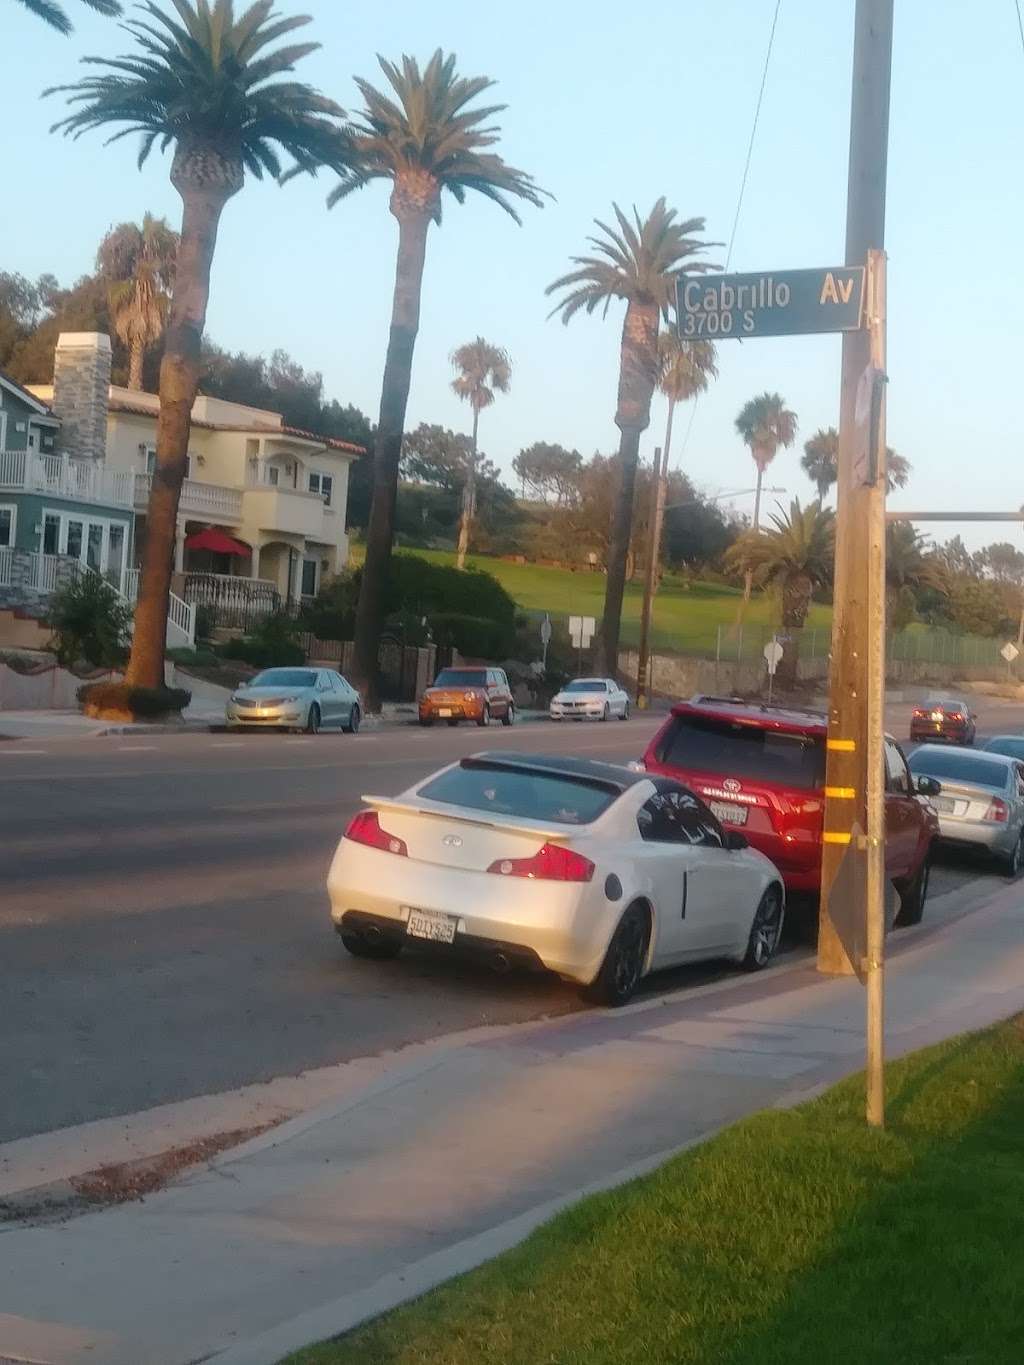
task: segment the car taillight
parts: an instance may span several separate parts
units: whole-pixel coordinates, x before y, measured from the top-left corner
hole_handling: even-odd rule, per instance
[[[359,844],[402,856],[408,856],[407,844],[401,839],[389,833],[381,827],[377,811],[365,810],[360,812],[353,818],[345,832],[344,837]]]
[[[468,691],[464,693],[464,700],[469,701],[473,701],[477,699],[477,694],[472,691]]]
[[[1009,816],[1009,807],[1005,802],[998,798],[993,798],[983,818],[985,822],[1002,823],[1007,823]]]
[[[914,713],[913,711],[914,718],[920,718],[922,719],[927,718],[928,712],[921,708],[915,708]]]
[[[542,880],[583,883],[591,880],[596,866],[584,856],[560,844],[545,843],[536,854],[529,858],[499,859],[488,868],[488,872],[499,875]]]

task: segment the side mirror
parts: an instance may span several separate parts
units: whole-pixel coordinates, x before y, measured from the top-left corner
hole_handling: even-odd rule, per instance
[[[933,797],[939,795],[942,789],[940,782],[934,778],[924,775],[916,777],[916,789],[919,794],[928,797]]]
[[[749,843],[746,837],[738,831],[729,830],[725,832],[725,846],[727,850],[732,852],[741,851],[749,847]]]
[[[970,712],[970,719],[973,721],[977,721],[978,717],[978,713],[974,712]]]

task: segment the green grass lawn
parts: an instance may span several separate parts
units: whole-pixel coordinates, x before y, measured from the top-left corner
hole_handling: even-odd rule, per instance
[[[1024,1017],[916,1054],[889,1067],[889,1129],[870,1132],[862,1120],[863,1080],[856,1077],[797,1110],[761,1112],[619,1191],[586,1200],[536,1232],[523,1246],[338,1341],[300,1352],[291,1365],[681,1365],[1015,1365],[1024,1358]]]
[[[682,580],[669,574],[663,580],[655,604],[653,638],[655,648],[714,657],[718,627],[723,626],[723,657],[735,657],[737,645],[735,629],[742,593],[724,585]],[[529,564],[518,564],[484,556],[470,556],[470,563],[495,575],[523,610],[539,613],[548,612],[554,618],[581,615],[601,619],[605,587],[604,574],[585,570],[574,571]],[[749,604],[744,617],[748,639],[743,657],[759,657],[765,632],[779,623],[773,600],[759,593]],[[643,590],[641,583],[627,584],[623,611],[622,638],[625,645],[637,643]],[[814,604],[806,626],[821,631],[818,653],[827,652],[827,634],[831,620],[831,608]],[[411,549],[407,552],[438,563],[454,563],[454,556],[451,552]],[[353,559],[361,558],[362,546],[353,546]]]

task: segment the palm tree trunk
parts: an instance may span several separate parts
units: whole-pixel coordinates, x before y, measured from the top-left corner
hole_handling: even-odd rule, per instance
[[[463,492],[463,502],[457,553],[457,569],[464,570],[475,509],[479,411],[474,405],[471,451],[465,486]]]
[[[629,302],[623,326],[620,353],[620,368],[616,422],[621,432],[618,459],[618,485],[612,512],[607,561],[606,589],[601,630],[601,642],[604,671],[611,677],[617,676],[622,607],[632,532],[632,524],[640,435],[650,422],[650,406],[657,370],[657,341],[659,314],[657,307]]]
[[[657,514],[655,530],[657,551],[655,562],[654,590],[659,589],[662,572],[662,567],[660,551],[664,519],[664,510],[667,499],[667,480],[673,430],[674,414],[677,399],[669,399],[660,476],[658,480],[658,505],[660,509]]]
[[[126,673],[126,683],[149,688],[163,686],[167,617],[179,499],[186,470],[192,411],[200,375],[200,351],[209,295],[210,276],[221,214],[230,197],[242,186],[242,168],[209,156],[199,156],[194,174],[190,158],[178,152],[171,178],[183,199],[183,214],[176,276],[160,374],[156,458],[148,504],[145,542],[131,653]]]
[[[791,690],[797,685],[801,635],[804,627],[811,600],[812,586],[810,578],[805,575],[795,573],[784,580],[782,587],[782,624],[787,637],[783,643],[783,655],[777,667],[776,685],[784,691]]]
[[[129,374],[128,387],[134,391],[143,391],[143,372],[145,348],[141,338],[134,337],[130,343],[129,362]]]
[[[764,467],[758,461],[757,466],[757,473],[753,522],[753,529],[755,533],[760,530],[760,513]],[[749,602],[752,590],[752,571],[748,569],[745,575],[743,601],[744,606]]]
[[[399,216],[399,239],[390,334],[383,380],[379,420],[374,445],[373,488],[365,557],[356,616],[353,668],[356,683],[368,709],[378,710],[378,649],[383,620],[384,597],[392,550],[399,467],[414,350],[419,321],[421,292],[427,235],[431,218],[429,208]]]

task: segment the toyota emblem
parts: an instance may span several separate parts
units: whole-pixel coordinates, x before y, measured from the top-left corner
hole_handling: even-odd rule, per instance
[[[463,841],[461,837],[457,835],[451,834],[444,837],[442,842],[446,847],[457,848],[463,846]]]
[[[741,790],[741,785],[740,781],[734,778],[728,778],[724,780],[723,785],[724,789],[730,792],[737,792]]]

